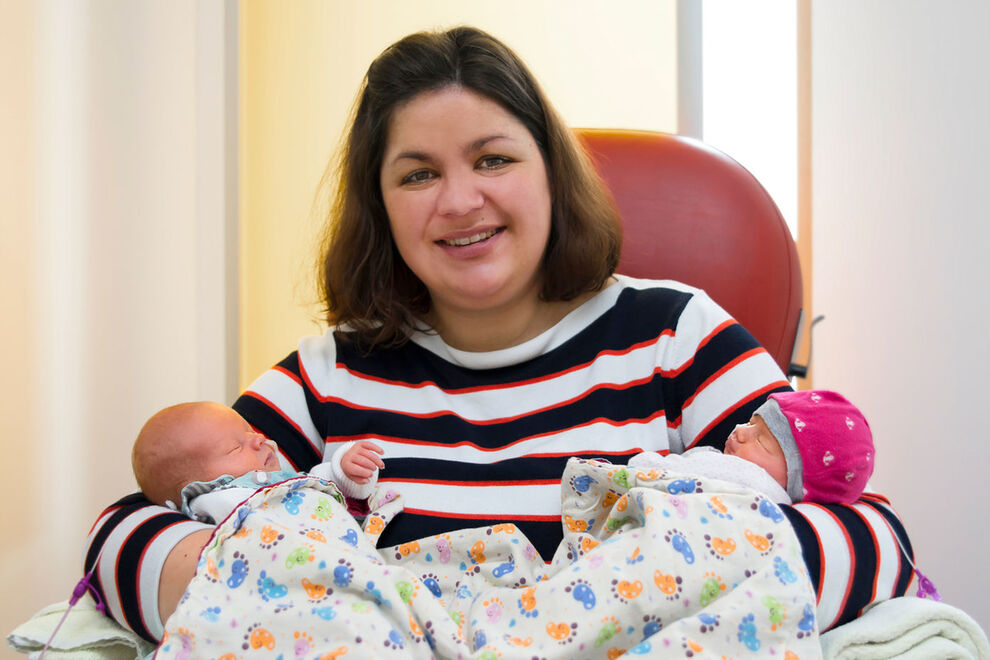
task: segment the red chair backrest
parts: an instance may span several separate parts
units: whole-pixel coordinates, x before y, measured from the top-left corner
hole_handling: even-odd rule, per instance
[[[624,223],[624,239],[618,272],[634,277],[677,280],[703,289],[754,335],[784,370],[788,370],[802,306],[802,280],[795,243],[779,211],[761,184],[738,162],[695,139],[658,132],[597,129],[577,129],[578,138],[588,150],[597,169],[613,195]]]

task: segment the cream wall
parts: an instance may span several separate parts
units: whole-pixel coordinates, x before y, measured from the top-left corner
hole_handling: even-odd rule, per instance
[[[44,605],[67,598],[81,574],[84,538],[102,508],[135,489],[129,455],[134,436],[147,416],[164,405],[190,399],[229,400],[235,391],[236,270],[232,266],[236,210],[230,196],[234,158],[227,134],[227,64],[237,65],[223,50],[232,40],[227,9],[223,3],[92,0],[17,2],[0,0],[0,218],[3,232],[0,242],[0,347],[5,377],[0,382],[0,440],[7,466],[0,567],[0,630],[5,634]]]
[[[347,116],[367,66],[386,46],[405,35],[418,30],[469,24],[488,30],[511,45],[529,65],[570,125],[629,127],[674,131],[678,124],[676,0],[626,0],[620,7],[599,1],[513,0],[491,3],[440,0],[411,4],[380,0],[357,2],[309,0],[290,3],[260,0],[241,5],[241,121],[242,281],[241,314],[242,328],[241,378],[243,386],[294,348],[299,336],[322,332],[313,281],[316,236],[321,222],[313,206],[317,185],[345,127]]]
[[[816,311],[827,317],[815,330],[816,386],[839,389],[863,407],[877,442],[877,469],[872,485],[891,498],[912,537],[921,569],[935,582],[945,600],[971,614],[986,629],[990,629],[990,572],[986,568],[990,531],[988,516],[987,374],[990,369],[990,151],[990,4],[982,0],[959,0],[939,4],[921,0],[830,0],[812,3],[813,187],[814,295]]]

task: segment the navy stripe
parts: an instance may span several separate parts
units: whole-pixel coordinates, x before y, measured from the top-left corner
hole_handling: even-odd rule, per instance
[[[790,522],[802,547],[802,552],[816,596],[821,594],[822,559],[820,551],[820,540],[816,530],[802,514],[791,506],[782,504],[779,506]]]
[[[116,508],[108,517],[94,536],[85,555],[83,571],[84,574],[94,568],[107,539],[116,526],[129,515],[149,504],[143,493],[139,492],[123,497],[101,513],[101,517],[110,511]],[[99,571],[95,571],[89,582],[94,587],[104,603],[108,601],[102,582],[99,576]],[[125,618],[129,618],[129,610],[123,610]],[[136,592],[132,595],[132,599],[138,599]],[[110,615],[109,608],[106,613]]]
[[[855,510],[847,505],[823,505],[839,522],[850,538],[855,565],[851,580],[851,586],[845,605],[833,627],[846,623],[856,618],[871,601],[876,574],[879,566],[874,537],[870,527],[865,519]]]
[[[320,461],[321,457],[314,449],[308,438],[303,435],[290,422],[264,402],[249,394],[243,394],[234,402],[233,407],[239,414],[251,423],[254,428],[267,437],[276,439],[281,452],[285,455],[296,470],[307,470]]]
[[[510,517],[474,518],[469,519],[426,516],[404,511],[387,525],[380,538],[378,546],[384,548],[434,535],[461,530],[466,528],[487,526],[510,522],[516,525],[533,545],[545,561],[551,560],[563,536],[561,520],[545,521],[515,520]]]
[[[902,558],[898,575],[895,585],[895,591],[892,597],[902,596],[906,594],[914,573],[914,552],[905,528],[897,517],[889,508],[864,497],[859,503],[868,505],[884,518],[902,544],[908,555],[904,559],[904,551],[899,547],[897,551]]]
[[[574,402],[504,422],[477,424],[452,414],[444,414],[433,417],[417,417],[389,411],[354,408],[338,402],[327,402],[320,405],[322,417],[333,422],[332,427],[318,427],[325,437],[334,438],[369,434],[380,437],[415,438],[422,441],[448,445],[467,441],[484,449],[497,449],[532,436],[555,433],[604,418],[620,423],[647,419],[664,408],[658,377],[651,382],[624,390],[600,389]]]
[[[475,370],[450,363],[431,352],[411,342],[398,348],[365,354],[358,346],[346,341],[337,341],[337,360],[352,372],[409,386],[431,381],[445,391],[477,387],[490,388],[553,375],[593,361],[602,352],[623,352],[633,345],[657,340],[664,331],[674,330],[679,317],[693,295],[671,289],[638,290],[627,288],[620,293],[617,303],[574,337],[545,354],[520,364],[484,370]]]
[[[602,458],[602,453],[590,450],[557,457],[514,458],[491,463],[477,464],[422,458],[384,458],[386,467],[380,478],[383,484],[395,479],[404,479],[445,483],[458,483],[462,482],[479,483],[509,481],[552,481],[559,482],[567,461],[571,457],[591,459]],[[612,464],[626,464],[631,456],[639,452],[631,450],[623,455],[610,455],[606,457]],[[401,484],[395,484],[396,489],[401,489]]]

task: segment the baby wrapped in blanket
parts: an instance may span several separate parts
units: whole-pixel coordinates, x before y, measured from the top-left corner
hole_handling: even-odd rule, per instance
[[[139,433],[132,451],[132,464],[139,487],[152,502],[182,511],[191,517],[205,522],[218,523],[258,488],[304,474],[281,466],[275,444],[258,433],[233,409],[213,402],[189,402],[165,408],[151,417]],[[379,469],[383,467],[381,448],[367,440],[344,444],[307,474],[335,483],[348,500],[349,508],[356,512],[375,489]]]

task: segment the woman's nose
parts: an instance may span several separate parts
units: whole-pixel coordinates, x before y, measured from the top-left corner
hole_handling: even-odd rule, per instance
[[[481,208],[484,203],[484,197],[474,178],[474,173],[448,172],[441,178],[437,203],[437,212],[443,215],[461,216],[469,214]]]

